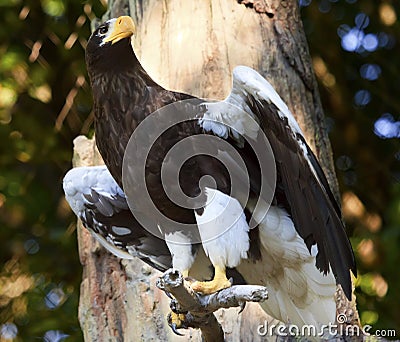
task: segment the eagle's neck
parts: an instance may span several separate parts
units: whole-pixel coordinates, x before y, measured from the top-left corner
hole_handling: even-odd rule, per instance
[[[159,87],[147,73],[141,65],[132,47],[129,39],[124,39],[112,46],[112,49],[106,49],[99,54],[87,60],[88,66],[88,71],[93,91],[94,101],[100,100],[105,100],[111,96],[128,95],[124,93],[123,89],[128,90],[130,94],[134,93],[139,95],[139,98],[144,96],[148,87]]]

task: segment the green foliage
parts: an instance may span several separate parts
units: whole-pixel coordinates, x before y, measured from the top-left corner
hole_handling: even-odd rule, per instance
[[[363,324],[372,324],[373,329],[395,329],[400,333],[400,314],[395,304],[400,302],[400,279],[397,267],[400,261],[400,180],[399,150],[400,126],[398,122],[400,111],[398,92],[400,85],[400,71],[399,66],[400,42],[399,8],[397,2],[385,1],[336,1],[320,0],[302,8],[302,15],[318,80],[329,129],[343,200],[343,209],[349,233],[354,236],[352,240],[358,262],[359,276],[356,283],[357,304]],[[377,38],[378,46],[368,45],[367,35],[372,41]],[[359,90],[367,90],[367,96],[356,97]],[[365,65],[374,65],[369,70]]]
[[[90,19],[101,16],[105,9],[99,1],[27,0],[0,0],[0,20],[4,29],[0,31],[0,181],[0,237],[2,241],[0,279],[0,324],[11,323],[18,328],[17,341],[40,340],[50,330],[69,335],[69,341],[80,341],[82,337],[77,319],[77,309],[81,271],[77,251],[74,219],[68,210],[62,194],[61,179],[70,166],[73,138],[79,134],[89,134],[91,129],[91,97],[84,62],[84,47],[90,32]],[[398,138],[392,138],[400,112],[399,90],[400,21],[391,22],[390,9],[399,17],[399,9],[394,7],[395,2],[303,0],[302,13],[326,114],[342,192],[344,212],[357,256],[360,275],[356,283],[359,311],[364,323],[373,325],[374,329],[399,329],[400,315],[395,304],[400,302],[400,277],[397,268],[400,261],[400,172],[399,167],[400,151]],[[362,41],[352,50],[351,28],[359,28],[358,37],[366,37],[364,49]],[[374,34],[383,42],[373,50]],[[11,324],[8,329],[11,337],[14,328]],[[380,66],[366,69],[368,64]]]
[[[101,15],[105,8],[97,2],[47,0],[39,1],[1,1],[0,19],[6,29],[0,31],[0,135],[3,142],[0,146],[0,236],[3,241],[0,256],[3,265],[0,271],[0,325],[7,322],[15,324],[18,330],[17,340],[31,341],[42,339],[49,330],[59,331],[70,336],[68,341],[82,341],[82,335],[77,318],[77,310],[81,272],[77,250],[74,220],[63,199],[61,179],[71,163],[73,138],[80,134],[91,110],[91,95],[88,87],[84,63],[84,47],[90,32],[90,18]],[[12,328],[7,330],[12,334]]]

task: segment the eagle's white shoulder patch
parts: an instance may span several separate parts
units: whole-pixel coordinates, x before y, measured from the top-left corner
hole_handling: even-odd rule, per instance
[[[238,142],[242,143],[242,136],[246,139],[256,139],[259,130],[259,126],[249,110],[245,111],[246,108],[238,106],[231,99],[237,95],[231,94],[228,98],[220,102],[210,102],[203,104],[206,106],[207,110],[204,115],[199,121],[199,123],[205,131],[211,131],[216,135],[225,139],[227,139],[229,135]]]
[[[120,198],[125,198],[125,194],[112,177],[105,165],[101,166],[81,167],[74,168],[68,171],[63,180],[63,187],[66,199],[74,213],[79,217],[80,213],[84,210],[84,206],[87,201],[84,196],[91,193],[92,189],[110,201],[110,203],[102,202],[102,206],[98,208],[105,216],[110,216],[115,210],[124,209],[128,209],[126,201],[117,200]],[[112,207],[109,206],[112,201]]]
[[[265,100],[273,104],[278,108],[280,117],[286,117],[293,132],[303,135],[302,131],[294,117],[286,105],[270,83],[252,68],[245,66],[237,66],[233,71],[233,88],[238,93],[242,92],[247,93],[259,100]]]

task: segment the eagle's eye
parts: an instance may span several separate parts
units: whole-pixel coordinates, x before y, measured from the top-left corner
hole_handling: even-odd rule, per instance
[[[104,35],[108,32],[108,28],[104,26],[100,28],[99,27],[99,31],[100,35]]]

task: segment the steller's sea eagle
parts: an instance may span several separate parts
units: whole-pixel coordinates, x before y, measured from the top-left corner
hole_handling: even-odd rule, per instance
[[[72,209],[99,241],[114,254],[122,258],[138,257],[161,271],[172,267],[198,280],[191,285],[194,290],[203,293],[212,293],[230,286],[229,276],[235,282],[266,286],[270,294],[269,299],[261,305],[268,314],[284,322],[298,325],[311,324],[318,326],[335,321],[335,284],[340,284],[346,296],[350,299],[352,290],[350,271],[356,275],[354,255],[342,222],[340,208],[330,189],[326,178],[315,156],[307,144],[302,132],[292,114],[270,84],[253,69],[239,65],[233,71],[233,85],[231,93],[224,101],[210,102],[185,94],[166,90],[151,79],[138,60],[131,45],[131,37],[135,35],[135,25],[130,17],[124,16],[104,22],[91,35],[86,50],[86,61],[93,94],[96,142],[106,166],[71,169],[64,178],[64,191]],[[135,180],[124,182],[123,171],[129,176],[130,166],[125,168],[124,156],[131,137],[137,127],[155,112],[159,112],[158,120],[152,120],[155,131],[163,120],[162,110],[172,104],[172,111],[177,110],[177,103],[191,101],[199,109],[194,119],[181,122],[166,130],[156,139],[149,150],[143,166],[146,188],[154,205],[163,215],[177,224],[166,227],[155,217],[143,210],[141,196],[130,197]],[[196,135],[205,135],[211,138],[203,144],[190,143],[188,148],[194,155],[184,162],[177,177],[179,185],[188,199],[196,199],[196,207],[176,204],[167,194],[162,179],[162,167],[171,164],[167,154],[174,145]],[[274,165],[269,165],[275,172],[271,199],[259,199],[263,181],[260,162],[251,144],[262,135],[266,136],[274,157]],[[249,177],[247,193],[244,201],[241,192],[230,192],[233,182],[241,181],[240,171],[232,178],[225,165],[214,157],[230,154],[212,139],[217,138],[232,146],[231,157],[226,157],[235,165],[234,155],[240,157],[244,164],[236,169],[246,171]],[[156,226],[162,236],[155,236],[144,226],[143,221]],[[178,223],[194,225],[197,232],[186,232]],[[213,180],[213,185],[200,183],[208,174]],[[223,232],[207,239],[209,231]],[[134,147],[140,151],[140,141]]]

